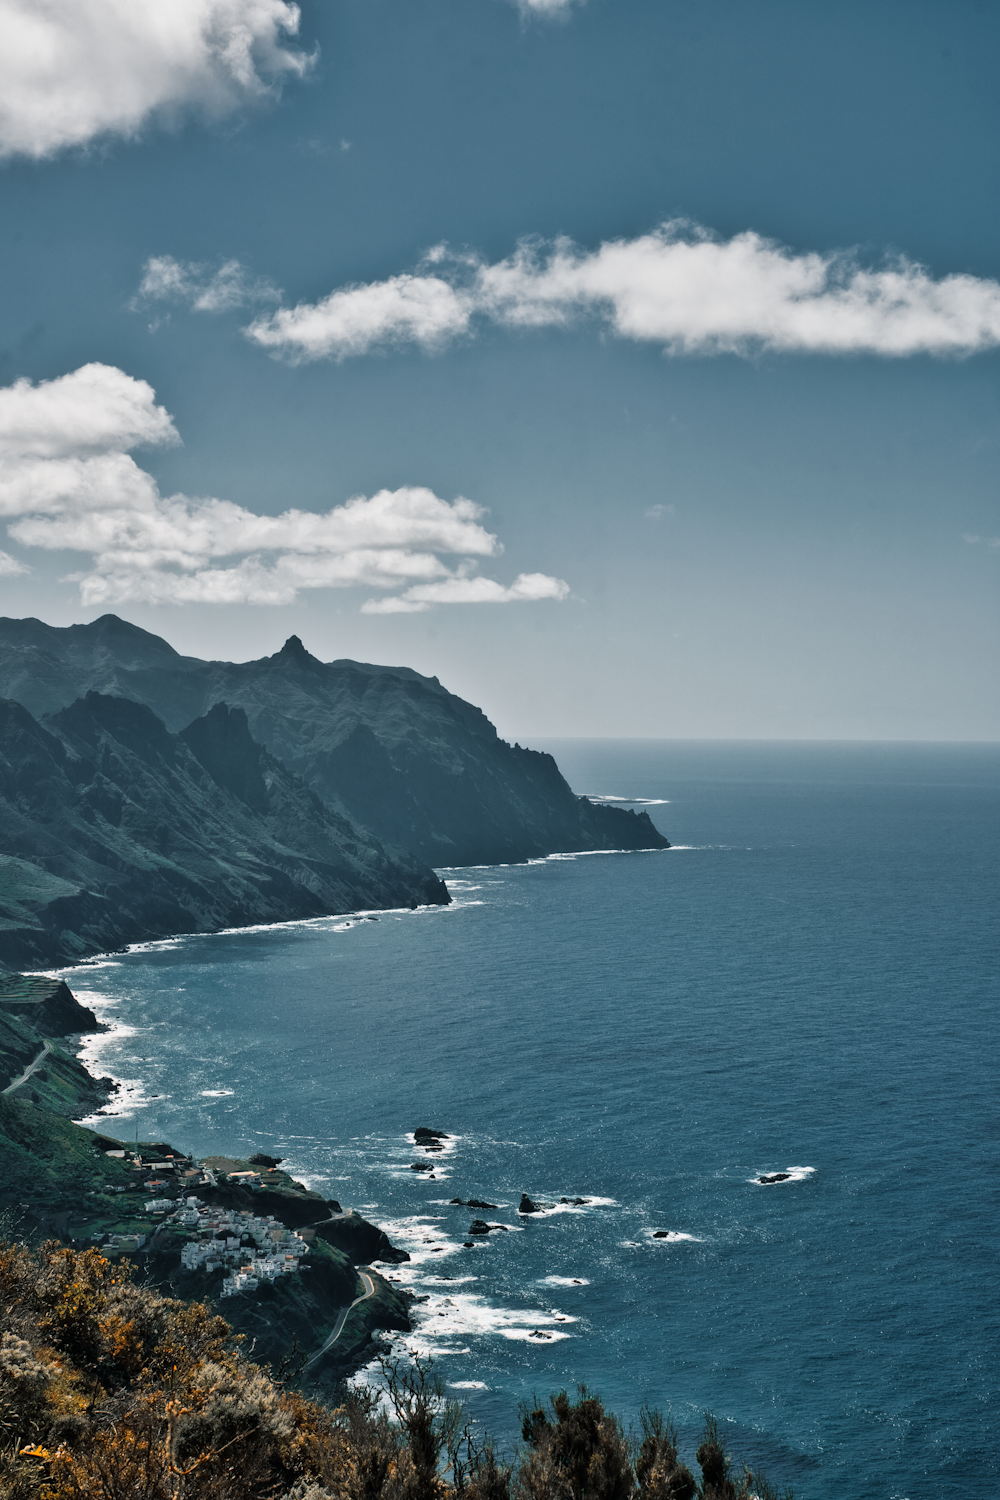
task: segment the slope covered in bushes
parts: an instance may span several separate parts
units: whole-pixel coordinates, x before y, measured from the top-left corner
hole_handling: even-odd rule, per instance
[[[0,1246],[0,1500],[465,1500],[695,1500],[774,1500],[774,1491],[759,1477],[733,1471],[710,1418],[697,1454],[701,1483],[678,1458],[675,1433],[657,1412],[643,1412],[641,1436],[635,1439],[584,1390],[574,1402],[563,1392],[523,1416],[521,1453],[507,1462],[464,1424],[460,1406],[446,1401],[424,1367],[386,1367],[389,1400],[381,1407],[371,1393],[348,1391],[332,1410],[297,1390],[295,1369],[268,1370],[249,1361],[226,1323],[202,1304],[175,1300],[133,1283],[128,1265],[49,1243],[36,1250],[7,1242]]]

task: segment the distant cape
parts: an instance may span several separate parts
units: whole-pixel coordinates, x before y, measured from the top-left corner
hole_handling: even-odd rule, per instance
[[[670,846],[645,814],[609,807],[575,796],[550,755],[505,743],[482,711],[411,669],[345,661],[321,662],[293,635],[275,655],[246,663],[206,661],[180,655],[166,641],[110,614],[89,624],[58,628],[33,620],[0,619],[0,694],[38,715],[57,713],[91,691],[148,706],[175,735],[222,703],[245,714],[248,734],[361,834],[433,867],[516,862],[553,853],[600,849],[662,849]]]

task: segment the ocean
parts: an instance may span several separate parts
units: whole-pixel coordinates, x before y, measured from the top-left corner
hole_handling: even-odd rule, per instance
[[[76,993],[115,1028],[86,1044],[88,1065],[123,1081],[106,1129],[207,1154],[273,1152],[299,1178],[382,1224],[413,1259],[387,1271],[419,1296],[414,1332],[395,1346],[424,1354],[472,1418],[513,1449],[520,1403],[583,1382],[629,1423],[645,1402],[671,1411],[690,1462],[704,1411],[716,1413],[730,1451],[806,1500],[954,1500],[1000,1492],[996,1431],[998,1356],[998,882],[1000,746],[568,741],[548,743],[574,789],[644,807],[675,846],[667,851],[556,856],[522,865],[444,871],[454,905],[171,940],[101,959],[67,974]],[[411,1171],[416,1126],[449,1132],[432,1176]],[[473,1216],[508,1227],[464,1249]],[[521,1192],[553,1207],[519,1219]],[[450,1206],[453,1196],[497,1204],[489,1211]]]

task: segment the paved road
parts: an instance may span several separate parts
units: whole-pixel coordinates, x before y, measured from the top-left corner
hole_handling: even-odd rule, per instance
[[[375,1295],[375,1285],[370,1275],[363,1271],[359,1271],[360,1278],[365,1285],[367,1289],[363,1296],[357,1298],[339,1314],[337,1321],[330,1335],[320,1349],[303,1365],[303,1370],[307,1369],[324,1355],[336,1341],[339,1337],[350,1313],[357,1305]]]
[[[22,1074],[2,1090],[3,1094],[9,1094],[23,1085],[39,1066],[52,1049],[51,1043],[46,1041],[38,1057],[24,1070]]]

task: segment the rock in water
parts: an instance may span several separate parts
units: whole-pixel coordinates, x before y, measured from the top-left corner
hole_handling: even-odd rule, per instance
[[[787,1172],[780,1172],[774,1174],[761,1176],[757,1179],[760,1184],[768,1185],[785,1181],[790,1180],[791,1174]]]
[[[522,1193],[522,1197],[519,1207],[518,1212],[523,1215],[531,1214],[539,1212],[539,1207],[530,1198],[526,1193]]]
[[[474,1219],[468,1230],[469,1235],[488,1235],[490,1231],[490,1225],[479,1219]]]
[[[427,1145],[442,1140],[446,1140],[450,1138],[446,1132],[434,1130],[426,1127],[419,1127],[413,1132],[416,1145]]]

